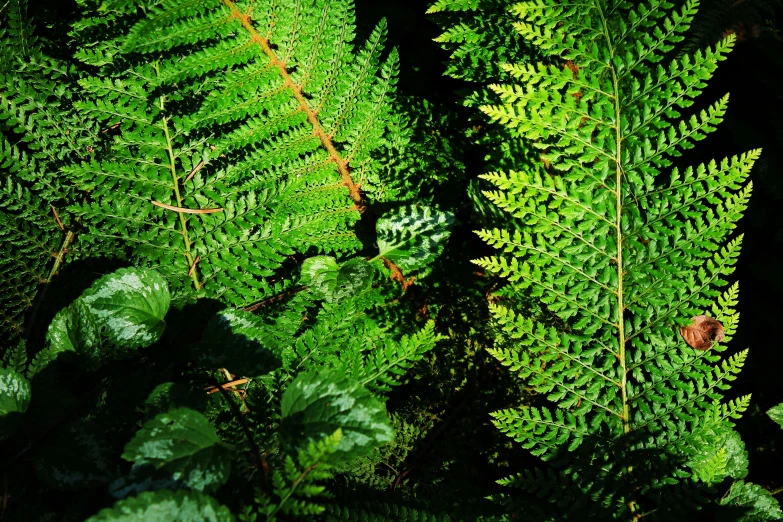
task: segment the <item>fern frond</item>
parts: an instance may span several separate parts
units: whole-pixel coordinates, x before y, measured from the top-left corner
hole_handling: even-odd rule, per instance
[[[106,22],[117,37],[108,41],[103,28],[86,19],[76,26],[75,35],[84,42],[101,39],[95,48],[102,71],[121,71],[110,80],[101,74],[80,82],[90,97],[77,106],[112,130],[115,139],[100,159],[66,169],[92,201],[71,207],[89,228],[91,237],[119,239],[166,274],[181,297],[194,293],[218,296],[239,307],[271,296],[270,279],[277,276],[285,259],[296,252],[351,253],[360,247],[352,229],[365,202],[359,188],[379,178],[373,152],[381,146],[390,115],[398,58],[395,50],[383,58],[385,23],[380,23],[362,46],[354,46],[352,3],[346,1],[315,3],[302,1],[249,7],[227,1],[185,6],[165,2],[139,16],[130,3],[111,3],[114,18]],[[93,54],[80,54],[81,59],[95,64]]]
[[[745,410],[748,400],[719,402],[744,364],[747,350],[721,360],[723,334],[705,351],[692,349],[680,336],[679,328],[689,325],[693,316],[710,313],[725,321],[731,335],[736,328],[736,285],[723,292],[739,255],[742,236],[731,236],[750,199],[748,176],[760,150],[688,168],[673,167],[673,160],[717,128],[727,108],[728,94],[697,114],[689,114],[689,108],[734,44],[731,36],[709,49],[671,59],[671,52],[681,43],[697,12],[698,0],[688,0],[679,7],[663,0],[636,3],[595,0],[580,4],[535,0],[513,6],[517,30],[546,56],[545,63],[505,65],[505,71],[520,84],[491,86],[500,102],[481,108],[491,119],[513,128],[542,153],[547,166],[482,176],[496,187],[484,195],[512,218],[513,227],[481,230],[477,234],[499,253],[473,262],[507,279],[514,291],[535,299],[545,312],[519,312],[498,304],[489,305],[504,340],[489,352],[552,402],[555,408],[533,407],[495,412],[493,422],[502,432],[562,470],[574,489],[573,498],[592,498],[591,516],[634,519],[666,502],[691,510],[688,498],[694,496],[685,458],[696,453]],[[551,481],[529,474],[507,482],[531,483],[531,492]],[[543,495],[558,498],[562,495],[546,489]]]

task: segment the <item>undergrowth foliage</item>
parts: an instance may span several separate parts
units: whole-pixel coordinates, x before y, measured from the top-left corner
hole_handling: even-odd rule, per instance
[[[38,21],[23,0],[0,5],[0,452],[3,520],[123,521],[346,520],[371,521],[680,519],[700,509],[722,520],[769,520],[783,516],[772,494],[747,479],[747,452],[732,423],[749,407],[750,397],[724,398],[748,351],[722,356],[737,327],[738,285],[729,281],[742,241],[734,229],[751,197],[748,176],[760,150],[691,167],[679,156],[716,128],[726,111],[728,96],[693,114],[690,106],[736,41],[732,34],[705,49],[684,40],[699,2],[556,1],[438,0],[428,9],[447,31],[437,41],[452,52],[445,73],[476,87],[464,100],[467,119],[435,102],[396,95],[399,54],[386,44],[386,22],[358,31],[351,0],[149,0],[81,0],[66,35]],[[511,443],[506,434],[545,464],[499,481],[507,492],[484,499],[474,492],[476,458],[493,468],[508,465]],[[476,236],[450,238],[460,220],[498,253],[471,262]],[[448,192],[478,164],[486,167],[464,197]],[[479,407],[482,427],[460,416]],[[452,457],[444,439],[475,459]],[[768,414],[780,423],[780,406]]]
[[[356,462],[395,442],[395,432],[385,410],[385,394],[406,379],[406,373],[438,340],[433,321],[400,322],[408,313],[401,298],[414,280],[425,278],[448,239],[454,220],[452,213],[393,199],[423,181],[401,179],[389,153],[405,148],[411,134],[395,104],[397,52],[385,48],[385,23],[356,43],[351,1],[264,3],[204,2],[81,2],[82,17],[72,26],[73,58],[48,59],[49,42],[36,40],[22,1],[9,3],[3,13],[2,158],[3,290],[2,425],[4,475],[35,471],[4,492],[3,518],[89,520],[268,520],[319,515],[330,498],[325,486],[336,470],[348,477]],[[75,300],[47,318],[45,293],[62,274],[96,258],[129,265],[90,282]],[[62,501],[74,491],[82,491],[82,502]],[[45,491],[49,502],[32,501]]]

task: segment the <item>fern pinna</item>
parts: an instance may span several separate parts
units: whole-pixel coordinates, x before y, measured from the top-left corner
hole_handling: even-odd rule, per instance
[[[360,246],[352,230],[363,208],[361,188],[379,177],[372,154],[383,143],[398,60],[395,50],[381,61],[385,28],[381,23],[364,44],[355,49],[351,2],[245,2],[211,1],[106,2],[76,25],[72,34],[83,44],[76,57],[95,69],[95,74],[80,81],[88,96],[77,107],[100,121],[106,141],[94,159],[65,169],[81,189],[89,191],[89,200],[70,209],[83,220],[89,236],[133,244],[135,253],[165,273],[179,295],[200,290],[239,306],[262,299],[281,287],[271,279],[288,256],[297,252],[351,252]]]
[[[736,285],[724,290],[739,253],[742,237],[730,237],[746,206],[752,189],[746,179],[760,151],[683,168],[673,160],[711,132],[724,117],[728,95],[688,118],[682,118],[735,42],[731,35],[711,48],[674,59],[672,53],[697,12],[697,0],[688,0],[678,7],[663,0],[640,3],[596,0],[575,4],[549,0],[533,0],[512,6],[518,32],[544,54],[545,62],[504,66],[518,84],[492,86],[502,103],[482,108],[492,119],[518,130],[542,156],[538,166],[519,172],[493,173],[482,176],[497,188],[484,194],[514,218],[514,229],[481,230],[479,235],[504,254],[475,260],[477,264],[508,279],[511,286],[506,295],[526,295],[540,304],[520,308],[502,301],[490,306],[503,336],[492,353],[549,399],[555,408],[533,406],[493,413],[495,426],[552,465],[547,471],[523,472],[500,482],[550,499],[553,509],[532,510],[545,520],[587,518],[636,520],[650,515],[664,519],[726,492],[725,452],[711,463],[710,474],[696,455],[721,446],[734,420],[749,406],[749,396],[721,403],[722,395],[743,365],[747,350],[721,360],[725,347],[713,341],[709,350],[694,350],[678,333],[695,316],[708,314],[724,324],[727,341],[736,326]]]
[[[75,189],[72,182],[58,174],[61,167],[88,155],[88,147],[97,141],[97,130],[90,121],[73,108],[74,77],[72,68],[46,56],[29,20],[25,2],[7,2],[0,10],[0,176],[0,249],[3,253],[0,257],[0,341],[4,343],[20,335],[25,311],[31,306],[40,283],[48,283],[64,261],[66,252],[73,246],[74,235],[64,209]]]

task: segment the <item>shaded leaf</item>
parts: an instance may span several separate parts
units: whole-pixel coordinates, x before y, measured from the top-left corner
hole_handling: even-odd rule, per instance
[[[776,520],[782,518],[783,514],[776,499],[765,489],[758,485],[740,480],[733,483],[729,491],[719,504],[725,507],[718,512],[717,520],[721,522],[751,522],[769,520]]]
[[[82,299],[99,324],[104,328],[109,339],[118,346],[132,348],[145,347],[157,341],[165,329],[164,318],[170,304],[170,296],[167,283],[161,275],[153,270],[135,268],[118,270],[99,279],[82,295]]]
[[[712,346],[713,341],[720,342],[724,339],[724,329],[722,324],[718,321],[705,315],[693,316],[691,324],[680,328],[681,335],[688,345],[699,350],[707,350]]]
[[[333,463],[350,460],[368,454],[375,448],[393,440],[394,434],[383,403],[371,395],[369,391],[338,371],[329,370],[317,373],[313,372],[300,375],[290,384],[283,395],[281,409],[282,418],[281,429],[284,438],[290,449],[306,447],[331,435],[338,429],[342,429],[342,437],[336,451],[328,459]]]
[[[172,491],[181,489],[188,490],[192,489],[186,483],[181,480],[174,479],[171,474],[164,469],[159,470],[149,466],[133,466],[129,473],[111,483],[109,487],[109,494],[116,499],[121,499],[147,491],[171,490]]]
[[[213,498],[207,495],[192,491],[163,491],[145,492],[133,497],[116,502],[113,507],[105,509],[88,519],[87,522],[233,522],[234,518],[227,507],[221,505]]]
[[[218,313],[208,322],[201,342],[193,346],[191,351],[197,363],[203,366],[214,368],[224,367],[237,374],[256,376],[268,373],[281,366],[280,357],[271,350],[263,346],[260,341],[264,336],[264,326],[261,318],[250,312],[230,309]]]
[[[209,488],[216,488],[226,481],[230,472],[230,453],[220,441],[208,419],[198,412],[187,408],[179,408],[158,415],[143,426],[126,446],[122,458],[132,461],[138,466],[147,466],[170,473],[172,479],[185,482],[190,488],[200,491]]]
[[[105,436],[99,429],[90,423],[76,422],[61,428],[53,438],[48,439],[37,456],[35,466],[37,476],[51,487],[62,489],[80,489],[89,488],[108,482],[116,476],[115,457],[107,446]]]
[[[439,211],[426,207],[409,206],[400,208],[386,214],[379,219],[376,226],[378,240],[379,256],[389,260],[402,270],[406,275],[410,272],[424,267],[435,259],[441,252],[450,234],[454,221],[454,217],[452,213]]]

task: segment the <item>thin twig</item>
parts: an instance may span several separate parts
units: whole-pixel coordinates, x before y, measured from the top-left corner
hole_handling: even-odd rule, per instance
[[[244,417],[239,410],[229,394],[228,390],[224,389],[220,383],[216,382],[219,391],[230,408],[233,414],[239,423],[244,434],[247,439],[256,460],[256,464],[262,476],[263,482],[263,486],[266,487],[268,478],[266,471],[266,462],[262,455],[260,449],[256,443],[249,428],[246,423]]]

